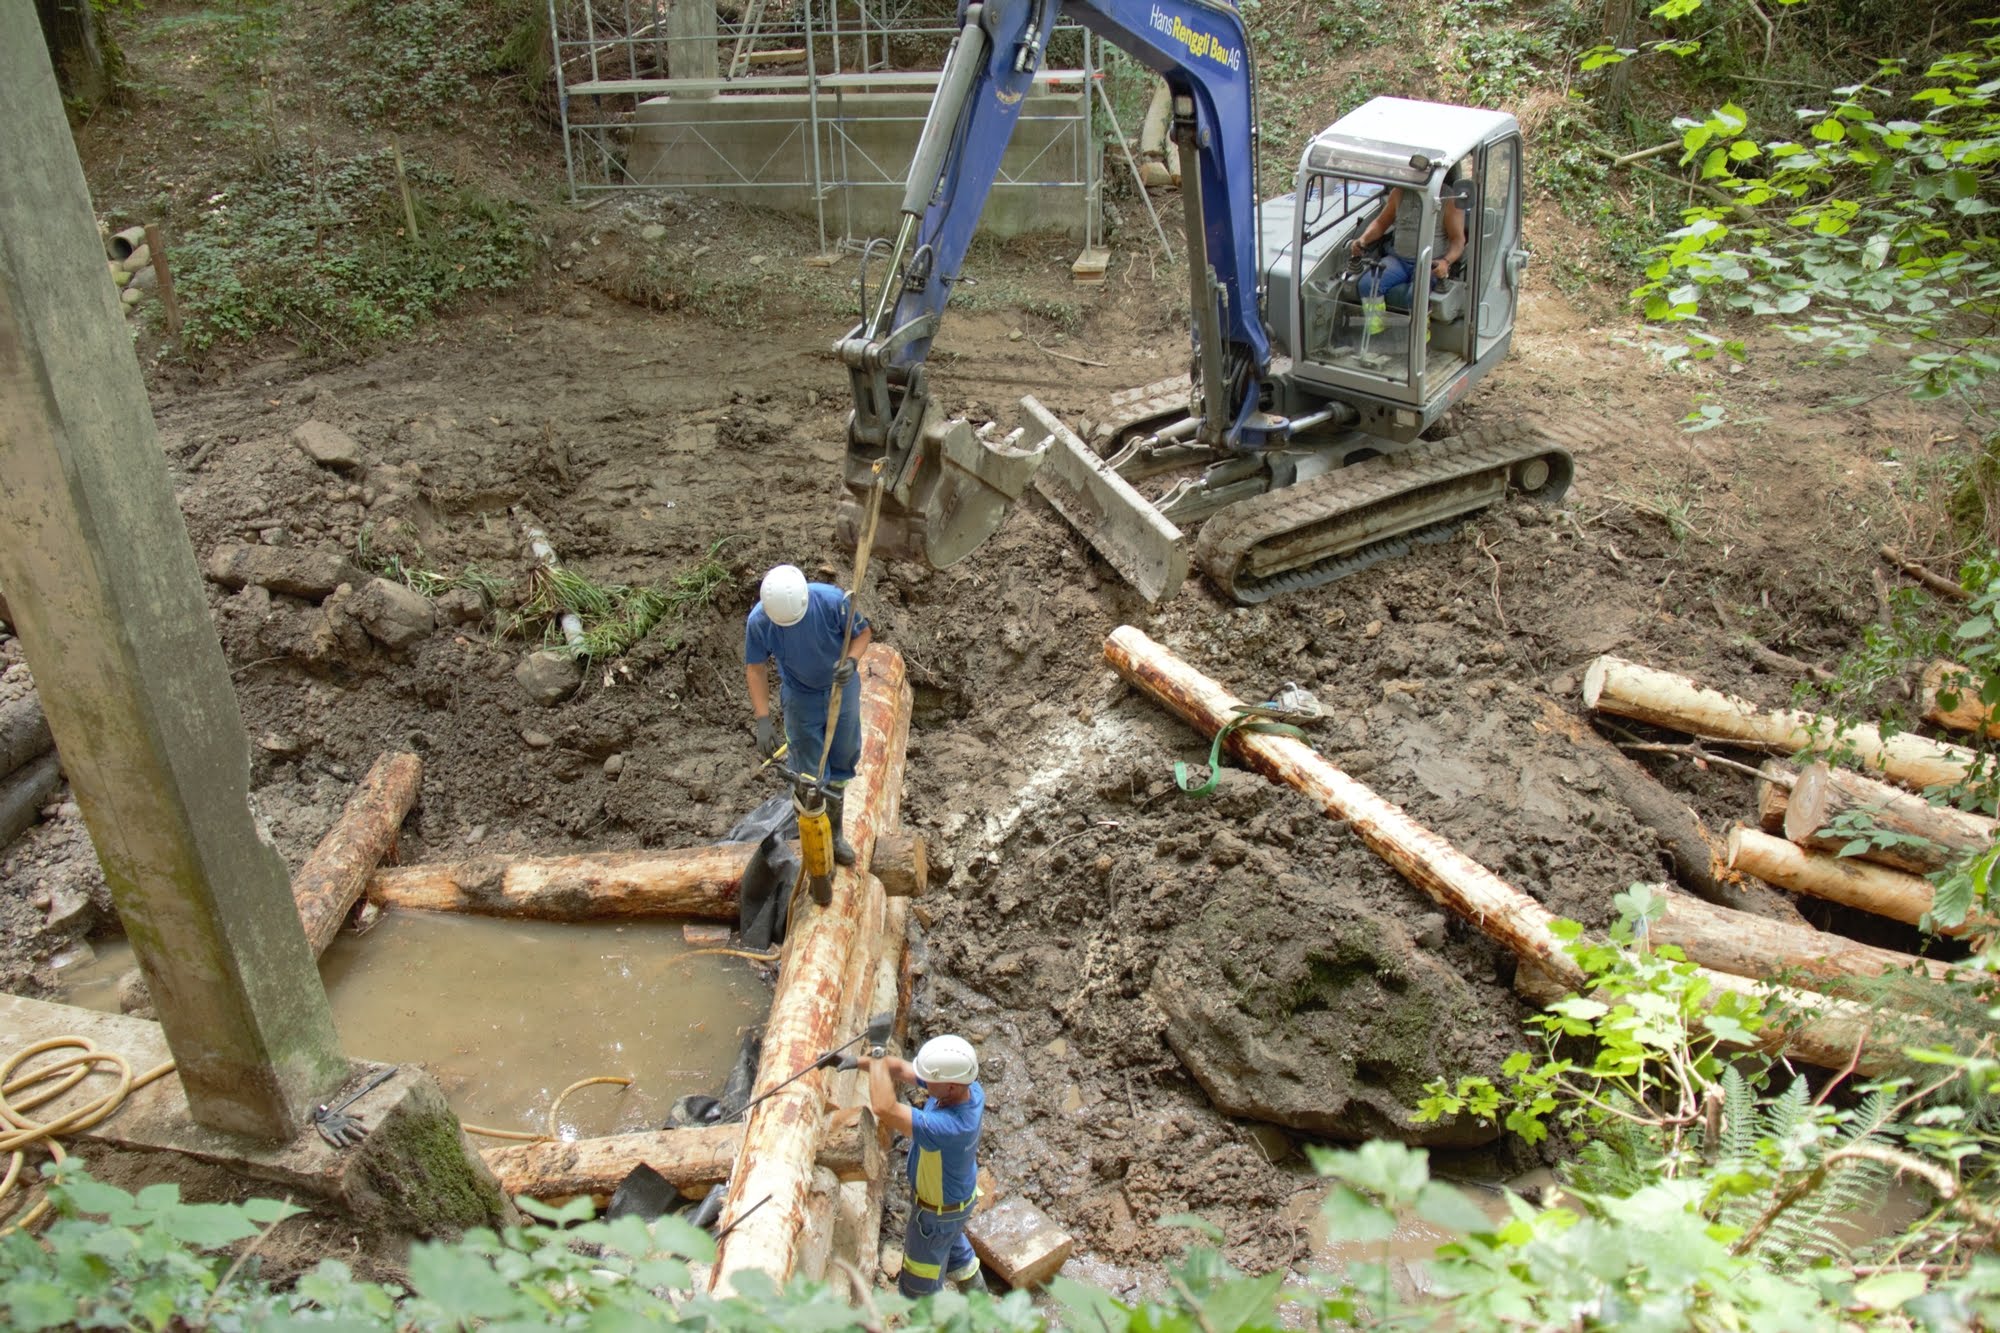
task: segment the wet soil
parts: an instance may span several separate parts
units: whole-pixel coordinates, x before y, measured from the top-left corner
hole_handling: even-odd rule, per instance
[[[1002,1183],[1048,1209],[1098,1262],[1140,1266],[1182,1247],[1161,1216],[1197,1210],[1223,1226],[1236,1262],[1279,1267],[1306,1259],[1308,1233],[1273,1221],[1302,1187],[1290,1137],[1218,1113],[1175,1049],[1192,998],[1232,986],[1245,1003],[1277,1003],[1352,921],[1458,997],[1403,1080],[1485,1066],[1520,1040],[1507,960],[1295,794],[1237,773],[1205,802],[1171,789],[1172,761],[1205,756],[1207,744],[1103,667],[1103,636],[1130,622],[1247,697],[1296,680],[1326,704],[1320,751],[1558,914],[1601,925],[1615,891],[1663,872],[1651,840],[1537,723],[1544,695],[1573,708],[1583,665],[1607,651],[1674,668],[1770,704],[1793,688],[1731,642],[1738,633],[1808,661],[1831,661],[1877,613],[1869,575],[1877,542],[1907,538],[1892,482],[1933,444],[1933,421],[1894,393],[1831,408],[1863,372],[1800,365],[1786,347],[1759,347],[1746,369],[1675,371],[1647,356],[1638,330],[1532,288],[1511,359],[1467,408],[1469,419],[1583,419],[1575,488],[1560,511],[1511,504],[1478,517],[1452,541],[1256,610],[1230,607],[1199,582],[1151,610],[1035,497],[980,552],[944,572],[890,562],[864,595],[881,637],[905,654],[916,693],[904,818],[929,836],[941,884],[919,907],[923,1029],[967,1032],[988,1059],[987,1163]],[[770,260],[774,296],[739,329],[618,299],[616,252],[639,244],[636,218],[590,220],[592,264],[445,323],[416,343],[357,364],[315,368],[279,354],[197,378],[151,365],[160,439],[198,560],[224,542],[286,542],[411,569],[527,575],[523,526],[538,523],[566,562],[604,583],[659,582],[717,552],[731,574],[712,603],[659,630],[556,706],[533,703],[513,677],[528,641],[503,635],[505,605],[392,653],[297,597],[209,587],[252,749],[255,804],[281,851],[297,865],[378,752],[414,748],[427,761],[422,798],[404,833],[405,860],[709,842],[774,787],[755,762],[740,666],[740,629],[762,569],[782,559],[839,579],[847,561],[832,539],[847,382],[828,350],[842,315],[784,304],[797,257]],[[946,403],[1007,422],[1027,391],[1074,421],[1096,413],[1106,392],[1166,375],[1186,358],[1178,278],[1122,247],[1102,289],[1067,285],[1068,245],[1032,242],[991,258],[987,276],[1077,307],[1074,327],[1000,302],[948,321],[933,365]],[[61,806],[0,859],[1,982],[20,993],[49,993],[52,957],[89,929],[115,930],[75,807]],[[1656,770],[1718,827],[1750,808],[1748,781],[1664,760]],[[1337,1061],[1344,1033],[1394,1010],[1387,991],[1299,1018],[1307,1042]],[[362,469],[331,473],[287,439],[307,419],[338,425],[362,446]],[[1677,426],[1698,393],[1728,408],[1732,425],[1690,436]],[[1473,1175],[1519,1168],[1518,1154],[1486,1152],[1454,1163]],[[95,893],[96,905],[47,930],[52,902]]]

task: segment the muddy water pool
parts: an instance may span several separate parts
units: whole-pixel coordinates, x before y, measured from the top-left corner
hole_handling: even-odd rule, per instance
[[[565,1137],[584,1137],[661,1127],[675,1098],[691,1093],[716,1094],[735,1060],[744,1031],[765,1020],[771,989],[744,959],[696,954],[677,922],[548,923],[417,912],[389,912],[366,935],[341,934],[322,959],[321,968],[343,1047],[352,1057],[425,1065],[437,1077],[456,1112],[468,1123],[510,1130],[545,1131],[551,1103],[568,1084],[597,1075],[632,1077],[629,1088],[602,1085],[579,1089],[563,1103],[558,1131]],[[95,960],[68,973],[65,1001],[115,1013],[117,980],[131,964],[130,950],[120,942],[99,945]]]

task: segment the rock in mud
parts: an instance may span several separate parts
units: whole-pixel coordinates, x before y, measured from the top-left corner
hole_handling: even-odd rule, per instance
[[[365,461],[359,444],[345,432],[325,422],[310,420],[293,430],[291,441],[314,462],[337,471],[354,472],[364,469]]]
[[[1505,1015],[1494,1013],[1462,978],[1418,948],[1400,924],[1323,891],[1273,893],[1268,882],[1218,892],[1199,917],[1183,926],[1153,975],[1148,994],[1166,1017],[1166,1041],[1220,1111],[1347,1142],[1379,1137],[1430,1147],[1472,1147],[1494,1141],[1499,1130],[1466,1117],[1439,1124],[1417,1124],[1413,1116],[1427,1082],[1473,1074],[1493,1075],[1509,1047]],[[1301,919],[1301,901],[1311,903],[1311,922]]]
[[[474,588],[456,588],[443,593],[435,602],[435,611],[440,622],[453,625],[477,624],[485,618],[486,608],[484,597]]]
[[[574,658],[552,650],[539,650],[524,657],[515,669],[515,679],[524,691],[539,704],[550,707],[571,695],[582,684],[582,668]]]
[[[388,648],[399,651],[428,636],[433,629],[434,617],[429,601],[408,587],[384,578],[374,578],[358,591],[351,606],[352,613],[369,635]]]
[[[142,1018],[153,1018],[155,1012],[148,985],[141,971],[136,966],[126,972],[120,979],[117,986],[117,1001],[121,1013]]]
[[[231,589],[256,585],[278,593],[314,600],[325,598],[343,583],[359,581],[361,573],[340,554],[291,547],[226,543],[215,547],[205,567],[209,579]]]

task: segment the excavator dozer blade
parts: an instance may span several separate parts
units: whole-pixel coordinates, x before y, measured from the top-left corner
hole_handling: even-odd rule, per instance
[[[1093,453],[1078,436],[1034,397],[1023,397],[1022,408],[1047,436],[1042,445],[1048,453],[1034,476],[1035,487],[1151,605],[1171,597],[1180,589],[1188,572],[1189,558],[1182,531]]]
[[[927,407],[918,445],[919,455],[907,489],[900,487],[884,496],[874,547],[876,555],[920,562],[932,568],[944,568],[963,558],[994,533],[1028,485],[1050,448],[1047,440],[1025,447],[982,440],[964,418],[945,419],[934,405]],[[847,546],[856,544],[867,500],[867,485],[855,482],[856,471],[849,470],[850,495],[839,506],[836,525],[838,539]]]

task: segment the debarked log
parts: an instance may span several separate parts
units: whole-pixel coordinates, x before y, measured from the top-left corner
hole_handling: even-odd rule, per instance
[[[1999,825],[1992,819],[1933,804],[1917,795],[1852,772],[1817,763],[1804,769],[1789,795],[1783,832],[1792,842],[1821,851],[1838,851],[1864,835],[1857,826],[1849,832],[1829,828],[1843,815],[1854,815],[1851,825],[1867,825],[1896,837],[1883,845],[1871,845],[1854,853],[1857,858],[1921,874],[1932,873],[1966,854],[1982,851],[1993,843]]]
[[[926,844],[922,835],[913,831],[898,829],[878,835],[870,868],[883,885],[884,892],[891,897],[922,897],[927,891],[929,873]]]
[[[421,784],[422,760],[413,753],[398,753],[379,756],[336,820],[292,879],[293,893],[308,941],[317,957],[329,946],[373,873],[396,844],[400,826],[416,801]]]
[[[2000,737],[2000,722],[1980,697],[1981,677],[1968,669],[1949,661],[1935,661],[1927,666],[1922,677],[1920,699],[1924,720],[1952,730],[1982,734],[1989,738]],[[1952,706],[1945,706],[1945,696],[1950,696]]]
[[[742,1143],[741,1124],[684,1128],[565,1141],[553,1140],[508,1144],[483,1150],[481,1155],[510,1198],[526,1196],[540,1200],[556,1200],[581,1195],[610,1195],[635,1167],[644,1163],[685,1193],[695,1193],[727,1178]],[[881,1173],[883,1153],[872,1119],[828,1136],[816,1160],[843,1181],[864,1180]]]
[[[11,774],[0,778],[0,848],[4,848],[38,820],[42,808],[62,784],[62,776],[58,758],[51,754],[33,761]]]
[[[412,865],[376,872],[367,885],[368,898],[379,906],[564,920],[612,917],[667,916],[736,921],[742,874],[759,844],[741,841],[684,849],[588,853],[561,857],[485,857],[458,862]],[[884,838],[873,850],[873,872],[888,886],[892,881],[906,893],[921,893],[929,875],[922,836],[910,834]]]
[[[808,1218],[818,1148],[825,1131],[824,1071],[799,1080],[751,1110],[719,1224],[730,1229],[719,1249],[710,1280],[715,1295],[734,1294],[739,1274],[760,1270],[780,1285],[791,1276]],[[851,869],[836,870],[830,904],[820,909],[807,899],[796,899],[765,1033],[756,1093],[765,1093],[850,1035],[837,1031],[845,997],[841,993],[867,905],[881,902],[881,890]],[[912,698],[902,657],[879,643],[868,650],[857,674],[861,687],[861,754],[857,774],[846,790],[848,835],[860,866],[870,865],[879,833],[896,826],[900,805]]]
[[[1840,725],[1833,719],[1798,709],[1761,709],[1747,701],[1697,684],[1688,677],[1605,655],[1593,661],[1584,674],[1583,696],[1586,706],[1685,733],[1791,751],[1834,745],[1852,751],[1862,765],[1910,788],[1962,782],[1972,773],[1976,755],[1968,749],[1906,733],[1886,737],[1871,724]]]
[[[1797,776],[1790,766],[1778,760],[1769,760],[1760,766],[1760,776],[1757,786],[1758,827],[1766,833],[1779,834],[1783,832],[1791,791]]]
[[[1729,833],[1730,865],[1777,886],[1915,926],[1920,925],[1933,904],[1934,888],[1929,881],[1901,870],[1803,848],[1792,842],[1739,826]],[[1956,936],[1993,928],[1992,921],[1975,919],[1938,932]]]
[[[1634,760],[1593,730],[1589,723],[1547,698],[1540,698],[1544,728],[1568,739],[1580,758],[1591,760],[1615,797],[1654,838],[1672,863],[1679,884],[1709,903],[1804,924],[1791,900],[1759,884],[1730,874],[1724,866],[1722,841],[1710,834],[1698,815]]]
[[[1860,1003],[1737,976],[1703,968],[1699,973],[1711,986],[1710,994],[1730,993],[1763,999],[1776,1018],[1758,1031],[1752,1047],[1828,1069],[1841,1070],[1858,1057],[1856,1068],[1864,1075],[1884,1074],[1908,1062],[1902,1051],[1906,1046],[1929,1044],[1940,1038],[1935,1025],[1915,1015],[1896,1011],[1876,1011]],[[1538,967],[1524,962],[1516,972],[1515,991],[1527,1000],[1544,1007],[1574,990]]]
[[[1686,894],[1664,893],[1665,910],[1649,924],[1649,938],[1656,943],[1679,946],[1688,960],[1707,968],[1749,978],[1769,978],[1783,974],[1817,990],[1837,988],[1856,977],[1873,977],[1889,972],[1914,972],[1940,980],[1950,971],[1948,964],[1875,947],[1806,926],[1785,923],[1708,904]]]
[[[1364,842],[1415,886],[1522,959],[1539,963],[1567,985],[1580,985],[1584,974],[1552,931],[1553,915],[1388,801],[1314,752],[1306,742],[1284,736],[1238,730],[1231,732],[1226,745],[1239,761],[1270,779],[1298,788],[1334,817],[1348,821]],[[1234,716],[1242,701],[1132,626],[1120,626],[1105,640],[1105,658],[1120,674],[1195,726],[1205,736],[1211,736]]]
[[[368,882],[368,898],[380,906],[435,911],[452,911],[553,920],[654,916],[671,916],[736,921],[741,875],[756,843],[729,843],[681,850],[602,852],[570,856],[522,858],[492,857],[380,870]]]

